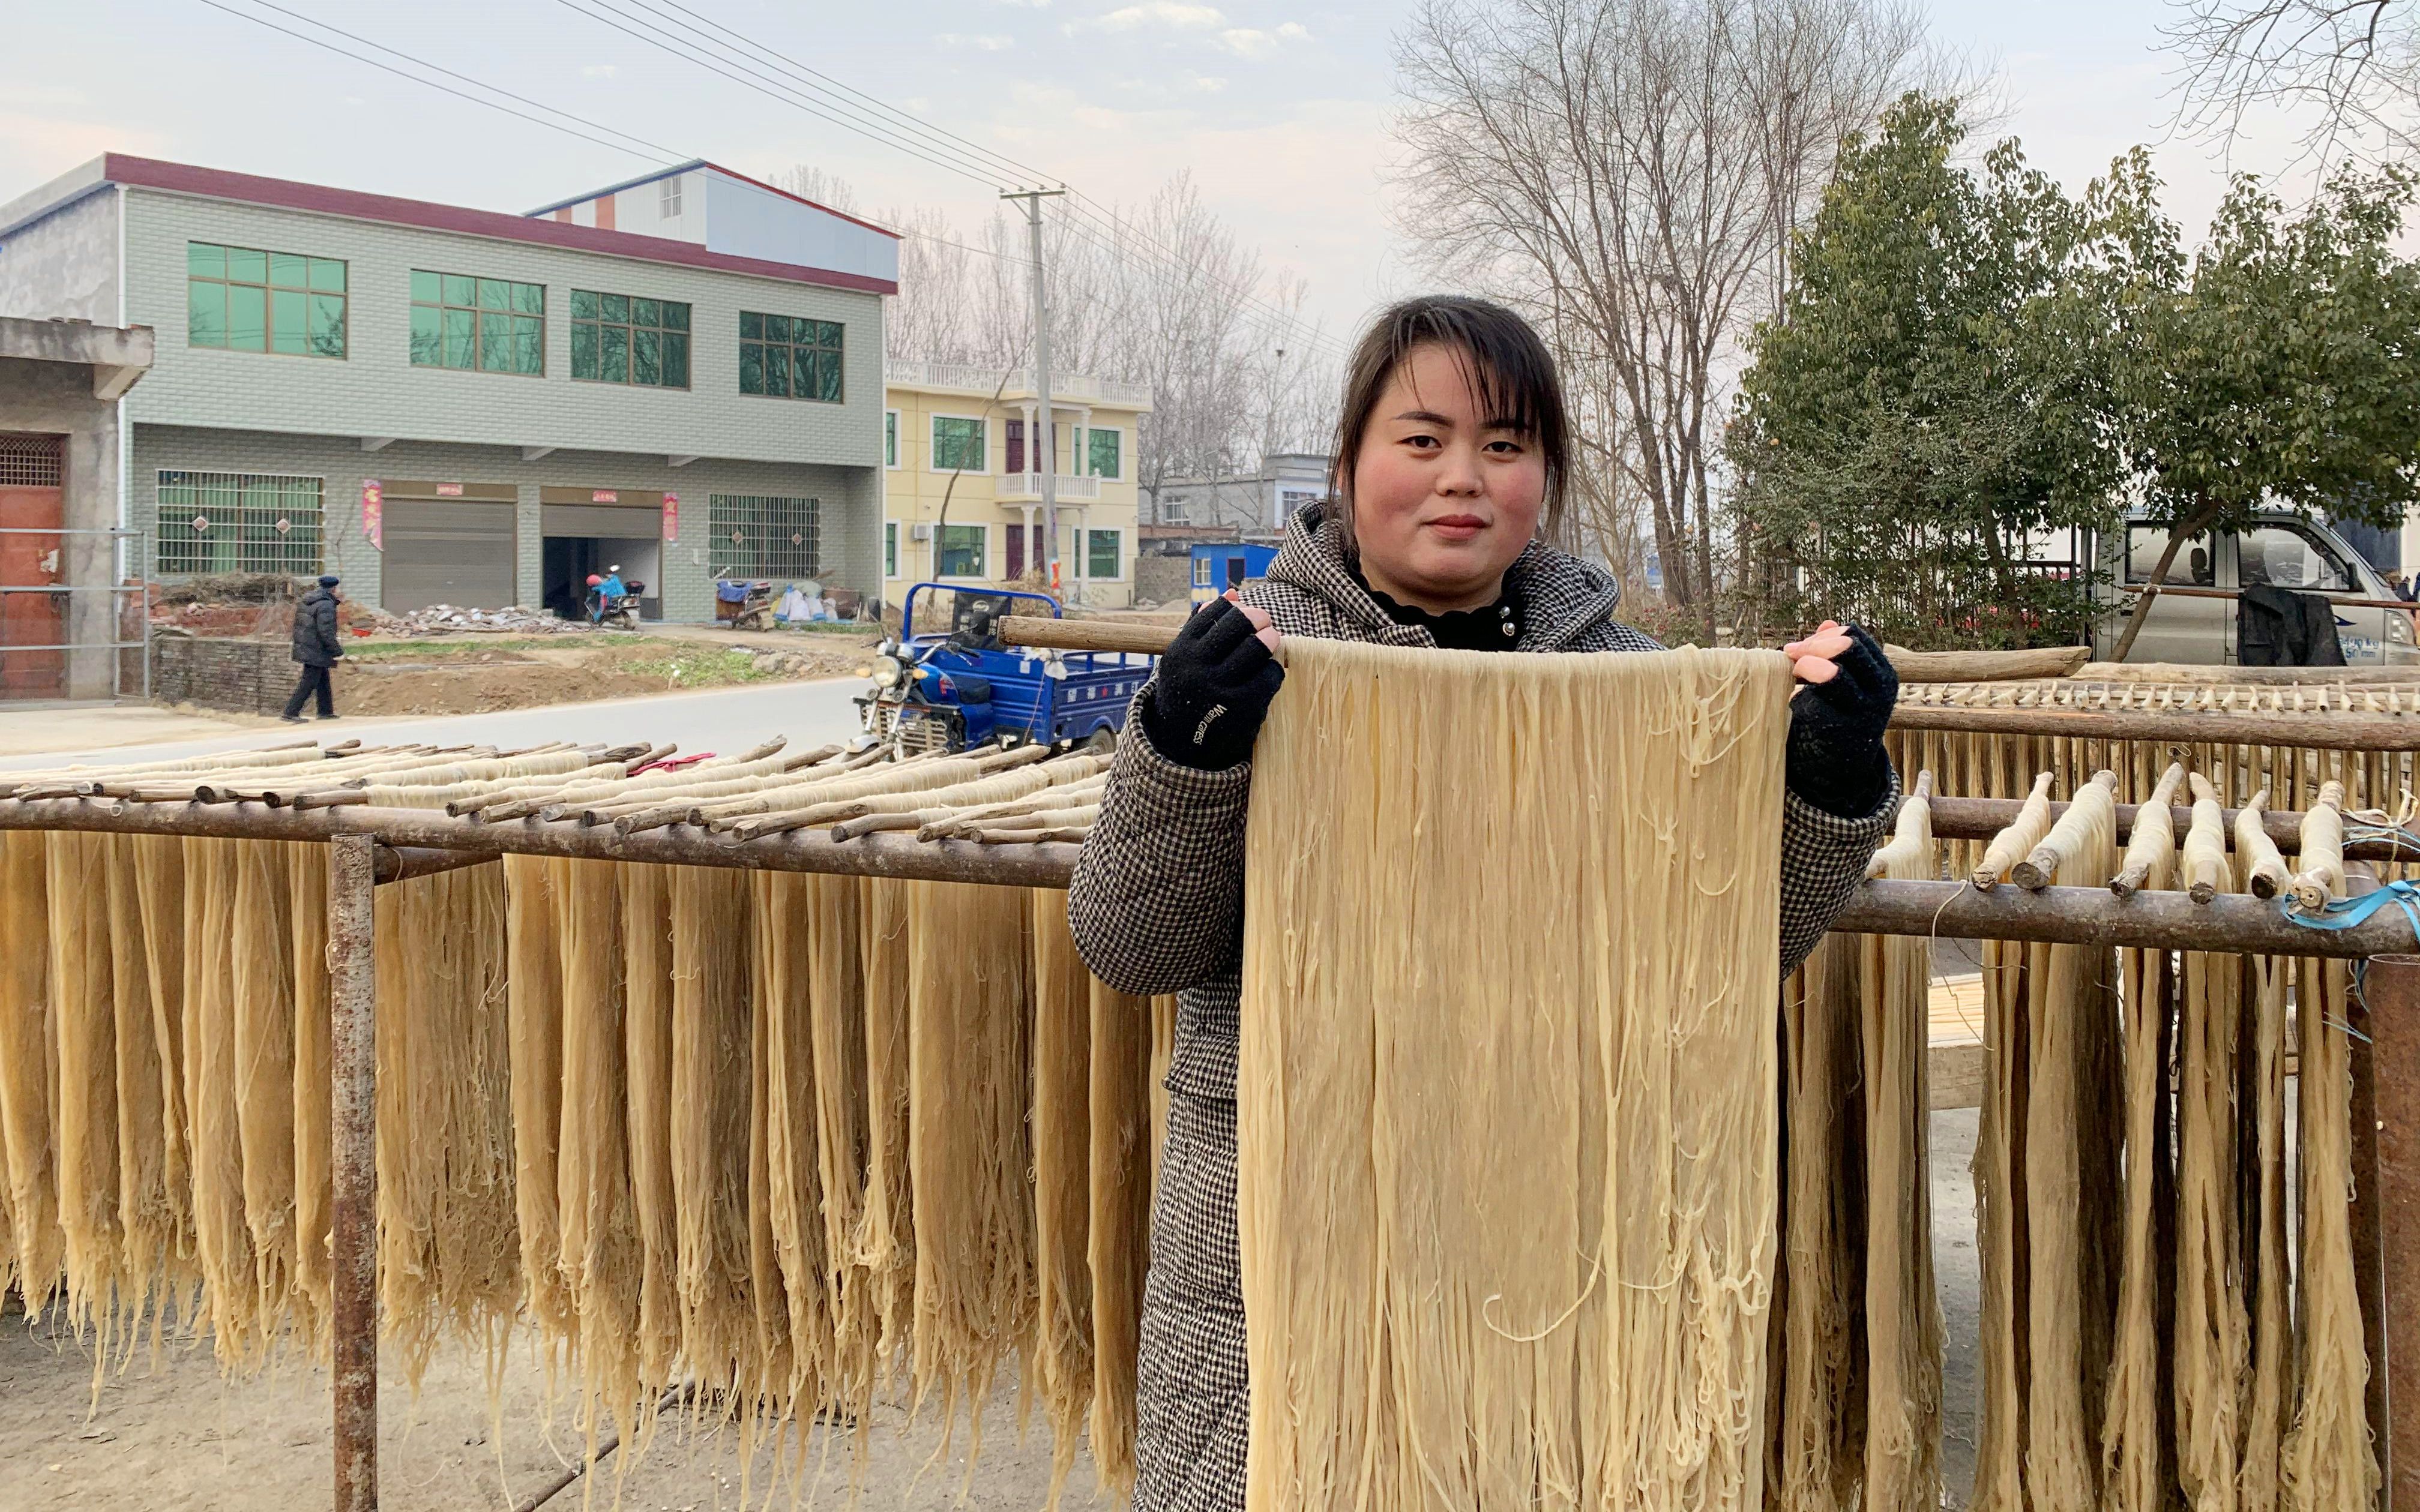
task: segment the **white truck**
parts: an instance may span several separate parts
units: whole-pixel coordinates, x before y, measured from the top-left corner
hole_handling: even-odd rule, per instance
[[[2131,663],[2233,664],[2238,660],[2237,622],[2242,590],[2257,586],[2324,594],[2335,601],[2337,634],[2348,665],[2420,666],[2413,617],[2420,605],[2395,609],[2398,595],[2335,530],[2283,511],[2263,511],[2251,529],[2239,532],[2205,532],[2187,541],[2171,563],[2127,659]],[[2101,563],[2109,579],[2091,641],[2095,659],[2108,659],[2167,544],[2169,531],[2135,514],[2127,520],[2122,540],[2103,538]]]

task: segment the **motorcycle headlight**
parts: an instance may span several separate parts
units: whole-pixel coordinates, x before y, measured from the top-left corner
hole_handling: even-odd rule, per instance
[[[884,655],[876,657],[872,671],[872,678],[876,687],[887,689],[898,686],[904,677],[904,664],[894,656]]]

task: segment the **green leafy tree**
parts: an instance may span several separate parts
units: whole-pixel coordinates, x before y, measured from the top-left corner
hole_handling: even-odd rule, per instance
[[[2028,533],[2105,522],[2124,462],[2112,427],[2111,335],[2119,294],[2159,253],[2151,178],[2138,157],[2075,201],[2004,141],[1975,170],[1959,162],[1965,136],[1956,101],[1910,94],[1889,109],[1871,137],[1852,139],[1797,258],[1799,284],[1777,319],[1760,329],[1727,441],[1747,609],[1793,624],[1819,610],[1851,616],[1911,643],[2072,640],[2089,611],[2089,584],[2027,572],[2024,545]]]
[[[2170,534],[2151,579],[2160,583],[2183,543],[2202,532],[2243,530],[2260,508],[2327,514],[2381,527],[2397,525],[2415,498],[2414,447],[2420,435],[2420,269],[2392,250],[2413,191],[2410,175],[2392,169],[2381,175],[2344,174],[2296,216],[2249,177],[2237,177],[2188,276],[2144,280],[2124,291],[2113,378],[2116,424],[2144,508]],[[2140,595],[2112,655],[2122,661],[2139,632],[2153,594]]]

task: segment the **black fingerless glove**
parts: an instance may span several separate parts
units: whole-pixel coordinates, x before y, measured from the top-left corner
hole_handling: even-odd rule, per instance
[[[1284,672],[1266,645],[1258,639],[1251,622],[1233,602],[1221,598],[1192,614],[1160,659],[1153,695],[1141,707],[1144,732],[1154,748],[1168,759],[1200,770],[1224,770],[1247,759]]]
[[[1898,678],[1880,644],[1861,626],[1846,626],[1852,645],[1836,659],[1837,674],[1827,682],[1805,686],[1793,696],[1786,761],[1788,788],[1809,805],[1840,818],[1861,818],[1871,814],[1888,789],[1890,768],[1882,740],[1897,701]]]

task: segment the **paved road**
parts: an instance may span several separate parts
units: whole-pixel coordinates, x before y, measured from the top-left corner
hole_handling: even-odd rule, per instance
[[[557,740],[589,743],[677,742],[684,754],[739,751],[776,735],[787,736],[793,748],[852,738],[860,732],[857,712],[850,699],[867,686],[861,678],[846,677],[485,714],[380,720],[353,719],[263,728],[195,741],[57,751],[0,759],[0,770],[41,768],[85,763],[149,762],[282,743],[304,733],[324,739],[359,738],[369,745],[413,742],[524,746]],[[0,716],[8,721],[39,720],[43,714]]]

